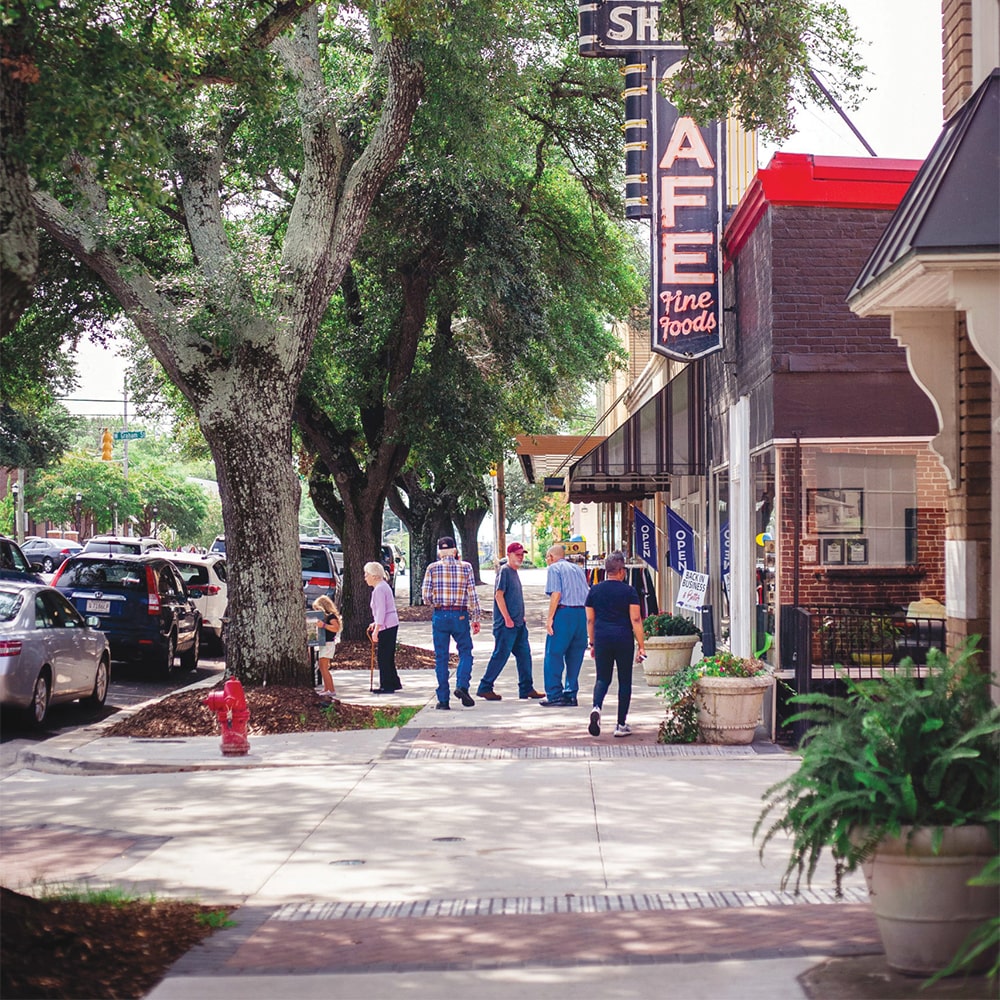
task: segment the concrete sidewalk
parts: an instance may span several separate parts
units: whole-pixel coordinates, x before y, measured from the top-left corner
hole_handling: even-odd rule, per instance
[[[517,698],[514,665],[509,663],[497,686],[505,700],[435,712],[433,671],[406,671],[400,701],[426,705],[404,729],[253,738],[248,758],[222,758],[216,738],[171,740],[105,739],[93,731],[45,742],[0,787],[3,811],[0,881],[13,888],[74,881],[120,884],[136,892],[238,905],[235,923],[182,958],[150,998],[439,998],[449,995],[483,998],[657,997],[686,998],[915,997],[918,983],[888,975],[860,877],[849,882],[843,901],[834,897],[829,866],[801,897],[778,890],[784,857],[778,844],[760,861],[750,836],[764,789],[794,769],[795,758],[765,741],[748,748],[670,747],[655,743],[661,708],[652,689],[636,678],[631,738],[590,737],[586,731],[593,666],[586,660],[579,708],[547,709]],[[384,703],[367,692],[368,671],[341,672],[336,682],[344,700]],[[541,675],[540,595],[530,595],[537,684]],[[403,623],[399,641],[429,646],[429,623]],[[491,644],[488,625],[477,649],[473,686],[481,676]],[[977,997],[986,992],[924,994]],[[613,721],[614,688],[605,707]]]

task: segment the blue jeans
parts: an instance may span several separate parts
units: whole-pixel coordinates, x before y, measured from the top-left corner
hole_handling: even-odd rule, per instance
[[[473,659],[469,611],[454,611],[434,610],[432,618],[432,632],[435,656],[436,677],[438,682],[436,691],[438,702],[448,704],[450,695],[449,682],[449,662],[450,640],[454,637],[459,657],[456,678],[456,688],[468,689],[471,679]]]
[[[533,689],[531,656],[526,623],[507,628],[501,618],[493,628],[495,646],[477,690],[478,695],[493,691],[494,683],[506,664],[513,651],[518,674],[519,697],[525,698]]]
[[[618,676],[618,692],[617,723],[624,725],[630,705],[635,647],[634,641],[630,638],[627,642],[603,642],[595,646],[595,661],[597,677],[594,690],[594,706],[601,708],[605,697],[610,687],[614,667],[617,666]]]
[[[585,611],[582,606],[558,608],[555,613],[553,624],[553,634],[547,637],[544,660],[544,680],[547,699],[553,701],[566,697],[576,697],[578,693],[580,672],[585,651],[587,647],[587,632]]]

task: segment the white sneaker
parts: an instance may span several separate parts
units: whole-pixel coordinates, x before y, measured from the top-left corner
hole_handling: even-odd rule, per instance
[[[596,737],[600,735],[600,727],[601,709],[595,705],[591,710],[588,731],[592,736]]]
[[[625,737],[632,734],[631,728],[626,724],[616,724],[614,735],[616,737]]]

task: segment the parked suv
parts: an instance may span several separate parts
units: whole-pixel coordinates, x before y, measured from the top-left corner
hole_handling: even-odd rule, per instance
[[[190,670],[196,669],[199,655],[201,615],[188,595],[182,577],[170,561],[160,554],[131,555],[84,553],[65,561],[51,584],[64,594],[83,616],[96,616],[99,620],[98,628],[108,637],[113,659],[138,661],[151,666],[161,676],[168,675],[179,652],[181,668]]]
[[[158,539],[146,536],[125,536],[99,535],[93,537],[86,542],[83,549],[85,553],[100,552],[124,554],[141,554],[149,552],[166,552],[166,548]]]
[[[309,608],[315,599],[322,594],[326,594],[339,604],[339,580],[331,552],[323,545],[300,544],[301,570],[306,603]]]
[[[201,635],[203,645],[212,647],[221,651],[223,622],[228,600],[227,570],[225,557],[217,553],[203,555],[179,552],[166,554],[166,558],[174,565],[182,577],[189,595],[202,616]]]
[[[0,580],[38,583],[44,584],[42,577],[32,569],[27,558],[18,545],[13,539],[5,536],[0,536]]]

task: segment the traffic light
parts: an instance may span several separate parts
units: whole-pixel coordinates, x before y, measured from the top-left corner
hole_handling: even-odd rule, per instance
[[[489,474],[492,478],[497,476],[497,463],[491,463],[489,470]]]
[[[104,428],[101,440],[101,456],[102,460],[108,461],[112,460],[113,454],[113,439],[112,434],[109,428]]]

